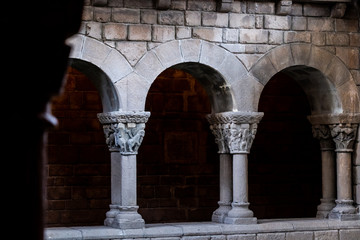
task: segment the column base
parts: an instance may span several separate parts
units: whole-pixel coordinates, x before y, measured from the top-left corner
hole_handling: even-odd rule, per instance
[[[231,209],[231,203],[229,202],[223,202],[219,201],[218,204],[219,204],[219,208],[214,211],[212,215],[212,222],[223,223],[224,223],[224,220],[228,213]]]
[[[318,211],[317,212],[316,218],[328,218],[329,214],[331,211],[336,205],[335,203],[335,199],[320,199],[321,203],[317,208]]]
[[[138,206],[120,206],[119,208],[119,212],[111,223],[111,227],[115,228],[124,229],[135,229],[144,228],[145,226],[145,222],[142,218],[140,214],[137,213]]]
[[[256,224],[257,222],[257,218],[253,217],[253,213],[249,208],[248,210],[249,203],[236,203],[232,202],[232,208],[228,213],[224,220],[224,223],[229,224]]]
[[[120,211],[119,210],[119,205],[115,205],[111,204],[109,205],[110,209],[107,213],[106,211],[106,219],[104,221],[104,225],[107,226],[112,226],[112,224],[116,216]]]
[[[356,210],[356,209],[353,205],[353,200],[335,200],[336,204],[336,207],[332,209],[330,213],[329,214],[329,219],[340,220],[340,221],[353,220],[360,220],[360,215]]]

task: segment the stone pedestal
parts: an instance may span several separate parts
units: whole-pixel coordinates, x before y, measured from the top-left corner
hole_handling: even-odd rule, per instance
[[[106,214],[106,218],[104,221],[104,225],[116,228],[125,229],[143,228],[146,225],[140,214],[138,214],[137,197],[137,186],[136,159],[137,151],[140,146],[145,133],[144,128],[150,114],[147,112],[111,112],[98,114],[98,117],[103,126],[106,142],[111,152],[111,200],[110,209]]]

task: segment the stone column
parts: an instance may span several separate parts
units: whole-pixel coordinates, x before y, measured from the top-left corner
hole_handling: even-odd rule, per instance
[[[321,152],[322,162],[322,198],[320,199],[321,203],[317,208],[317,213],[316,218],[328,218],[329,213],[335,206],[335,197],[336,192],[335,185],[336,180],[335,177],[335,160],[334,149],[335,151],[334,143],[332,139],[329,127],[327,125],[323,125],[317,124],[319,125],[313,125],[312,130],[313,128],[313,136],[320,141]]]
[[[111,200],[110,209],[106,214],[106,218],[104,221],[104,225],[122,229],[141,228],[145,225],[144,221],[138,212],[137,199],[137,187],[136,182],[137,178],[136,169],[136,155],[145,134],[144,127],[150,115],[150,112],[127,112],[117,111],[119,112],[98,113],[98,120],[103,124],[103,128],[107,144],[111,153]]]
[[[254,216],[253,212],[249,209],[248,194],[248,162],[247,155],[249,152],[257,130],[257,124],[261,119],[264,113],[238,112],[227,112],[216,115],[223,119],[223,132],[226,133],[224,142],[227,144],[227,147],[232,155],[233,164],[232,175],[232,179],[233,187],[232,191],[233,195],[232,198],[231,209],[224,218],[224,223],[231,224],[252,224],[257,223],[257,219]]]
[[[219,151],[220,169],[219,173],[220,191],[220,199],[218,202],[219,207],[213,212],[212,217],[213,222],[223,223],[225,218],[227,214],[231,209],[232,195],[232,159],[227,145],[225,135],[226,137],[228,129],[224,126],[226,126],[224,120],[221,116],[221,114],[211,114],[206,116],[210,124],[210,128],[215,137],[215,142],[217,143]]]
[[[360,215],[356,213],[356,209],[353,204],[352,187],[352,157],[353,147],[357,132],[358,124],[354,123],[339,123],[330,125],[331,134],[336,145],[336,149],[337,185],[337,194],[336,207],[330,212],[329,217],[330,219],[349,220],[360,219]]]

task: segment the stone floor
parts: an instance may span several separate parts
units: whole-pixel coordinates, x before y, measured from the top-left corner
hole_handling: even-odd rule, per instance
[[[124,230],[103,226],[84,226],[70,227],[46,228],[44,232],[44,239],[48,240],[52,239],[61,240],[99,239],[104,240],[127,239],[156,240],[253,240],[334,240],[360,240],[360,221],[345,221],[314,219],[272,219],[270,220],[258,220],[258,224],[250,225],[237,225],[221,224],[210,222],[167,223],[159,224],[146,224],[145,228],[141,229],[130,229]]]

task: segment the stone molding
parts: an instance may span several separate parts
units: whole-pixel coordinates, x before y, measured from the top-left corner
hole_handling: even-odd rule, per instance
[[[215,137],[215,140],[218,145],[219,149],[219,153],[225,153],[238,154],[244,153],[248,154],[249,152],[256,134],[257,129],[257,125],[261,120],[263,116],[263,113],[257,112],[224,112],[220,113],[210,114],[206,116],[207,119],[210,124],[210,128]]]
[[[312,125],[324,125],[337,124],[342,123],[340,124],[349,123],[360,123],[360,113],[336,113],[332,114],[320,114],[312,115],[308,116],[308,120],[310,121]]]
[[[110,151],[119,151],[123,155],[136,155],[145,134],[145,124],[150,116],[150,112],[142,112],[120,111],[115,112],[101,113],[97,114],[99,121],[103,124],[103,128],[106,140],[106,144],[108,145]]]

